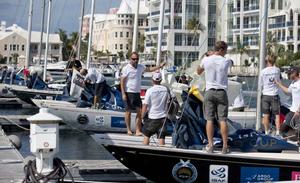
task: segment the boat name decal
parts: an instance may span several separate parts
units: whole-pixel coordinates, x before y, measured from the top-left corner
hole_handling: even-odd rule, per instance
[[[210,183],[227,183],[228,181],[228,166],[226,165],[210,165],[209,176]]]
[[[172,175],[174,179],[178,182],[182,182],[189,183],[195,182],[198,176],[198,173],[196,168],[191,162],[190,164],[190,160],[185,161],[181,160],[180,161],[180,162],[175,165],[172,170]]]
[[[270,182],[279,181],[279,168],[267,167],[241,167],[241,171],[240,182]]]

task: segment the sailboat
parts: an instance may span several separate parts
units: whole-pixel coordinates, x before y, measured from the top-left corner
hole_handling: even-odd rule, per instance
[[[200,149],[206,144],[204,136],[201,132],[205,131],[205,122],[199,120],[196,110],[191,109],[193,105],[188,105],[189,102],[196,102],[187,100],[187,108],[183,110],[183,116],[181,120],[182,125],[175,127],[175,132],[173,135],[173,146],[155,146],[155,142],[150,146],[141,145],[141,141],[130,142],[126,142],[126,138],[119,137],[114,139],[108,134],[95,134],[91,136],[100,144],[104,146],[113,156],[130,169],[152,181],[159,182],[208,182],[212,183],[223,182],[267,182],[282,181],[299,180],[300,174],[300,156],[298,152],[299,147],[296,145],[283,140],[259,133],[253,130],[245,129],[233,128],[234,132],[229,137],[229,145],[236,148],[229,154],[223,154],[219,151],[212,153],[208,153]],[[267,27],[267,16],[264,16],[263,20],[261,44],[262,44],[261,50],[264,50],[265,40],[265,34]],[[262,16],[267,14],[268,0],[263,1]],[[195,141],[196,146],[190,146],[186,145],[191,141]],[[260,55],[262,63],[265,55],[264,53]],[[201,105],[201,101],[197,101],[199,108]],[[260,124],[261,120],[259,118],[256,122]],[[165,0],[161,0],[161,7],[163,3]],[[189,98],[194,98],[191,94]],[[260,116],[260,110],[257,115]],[[185,131],[182,134],[180,130]],[[160,11],[161,14],[165,11]],[[260,69],[263,69],[261,64]],[[190,118],[195,120],[189,120]]]

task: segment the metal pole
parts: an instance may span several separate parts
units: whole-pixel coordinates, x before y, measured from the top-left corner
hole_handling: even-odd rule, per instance
[[[33,6],[33,0],[30,0],[29,12],[28,19],[28,27],[27,34],[28,32],[27,36],[26,51],[26,57],[25,64],[25,68],[28,68],[29,67],[30,57],[30,50],[31,36],[32,22]]]
[[[139,14],[140,0],[135,0],[137,1],[136,6],[135,14],[134,19],[134,25],[133,36],[132,47],[132,51],[135,52],[137,51],[137,46],[138,42],[137,44],[138,36],[138,24]]]
[[[49,0],[48,9],[47,26],[46,41],[45,55],[44,60],[44,65],[43,80],[46,81],[47,71],[47,58],[48,54],[49,38],[50,23],[51,17],[51,8],[52,0]]]
[[[266,44],[267,28],[268,10],[268,0],[261,0],[263,1],[261,5],[262,5],[261,10],[261,17],[260,40],[260,49],[259,70],[258,74],[260,74],[260,72],[265,66],[266,48]],[[256,126],[256,130],[259,130],[261,127],[261,101],[262,88],[261,86],[262,84],[259,78],[258,80],[258,84],[257,103],[257,111]]]
[[[39,52],[38,50],[39,56],[39,66],[41,62],[42,47],[44,30],[44,25],[45,9],[45,0],[42,0],[42,12],[41,27],[41,33],[39,47]]]
[[[160,15],[159,24],[158,37],[157,50],[157,54],[156,65],[158,66],[160,64],[161,54],[162,40],[163,36],[164,24],[164,18],[165,4],[165,0],[161,0],[160,9]]]
[[[80,23],[79,28],[79,32],[77,44],[78,44],[77,49],[77,57],[80,61],[80,54],[81,44],[82,30],[83,20],[84,14],[84,10],[85,0],[82,0],[81,9],[81,18],[79,22]]]
[[[92,0],[91,11],[91,15],[89,25],[90,23],[89,28],[89,35],[88,46],[87,61],[87,66],[86,64],[87,69],[89,68],[90,64],[91,50],[92,40],[93,26],[94,14],[95,4],[95,0]]]

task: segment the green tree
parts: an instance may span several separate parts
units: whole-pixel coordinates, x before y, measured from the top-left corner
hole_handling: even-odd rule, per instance
[[[62,41],[63,45],[62,50],[62,54],[63,60],[68,60],[69,58],[70,51],[68,50],[68,46],[69,42],[67,34],[65,30],[59,29],[58,32],[55,33],[59,34],[60,40]]]
[[[124,53],[125,52],[122,51],[118,52],[118,56],[121,61],[124,61],[125,60]]]
[[[18,53],[13,53],[11,54],[12,58],[12,62],[13,64],[17,64],[18,63],[18,59],[19,55]]]

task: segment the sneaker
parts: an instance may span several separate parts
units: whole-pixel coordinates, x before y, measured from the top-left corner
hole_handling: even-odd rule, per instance
[[[214,147],[212,146],[208,146],[208,144],[205,148],[205,151],[208,153],[213,153],[214,151]]]
[[[221,152],[222,154],[226,154],[230,153],[230,149],[227,147],[223,147]]]

